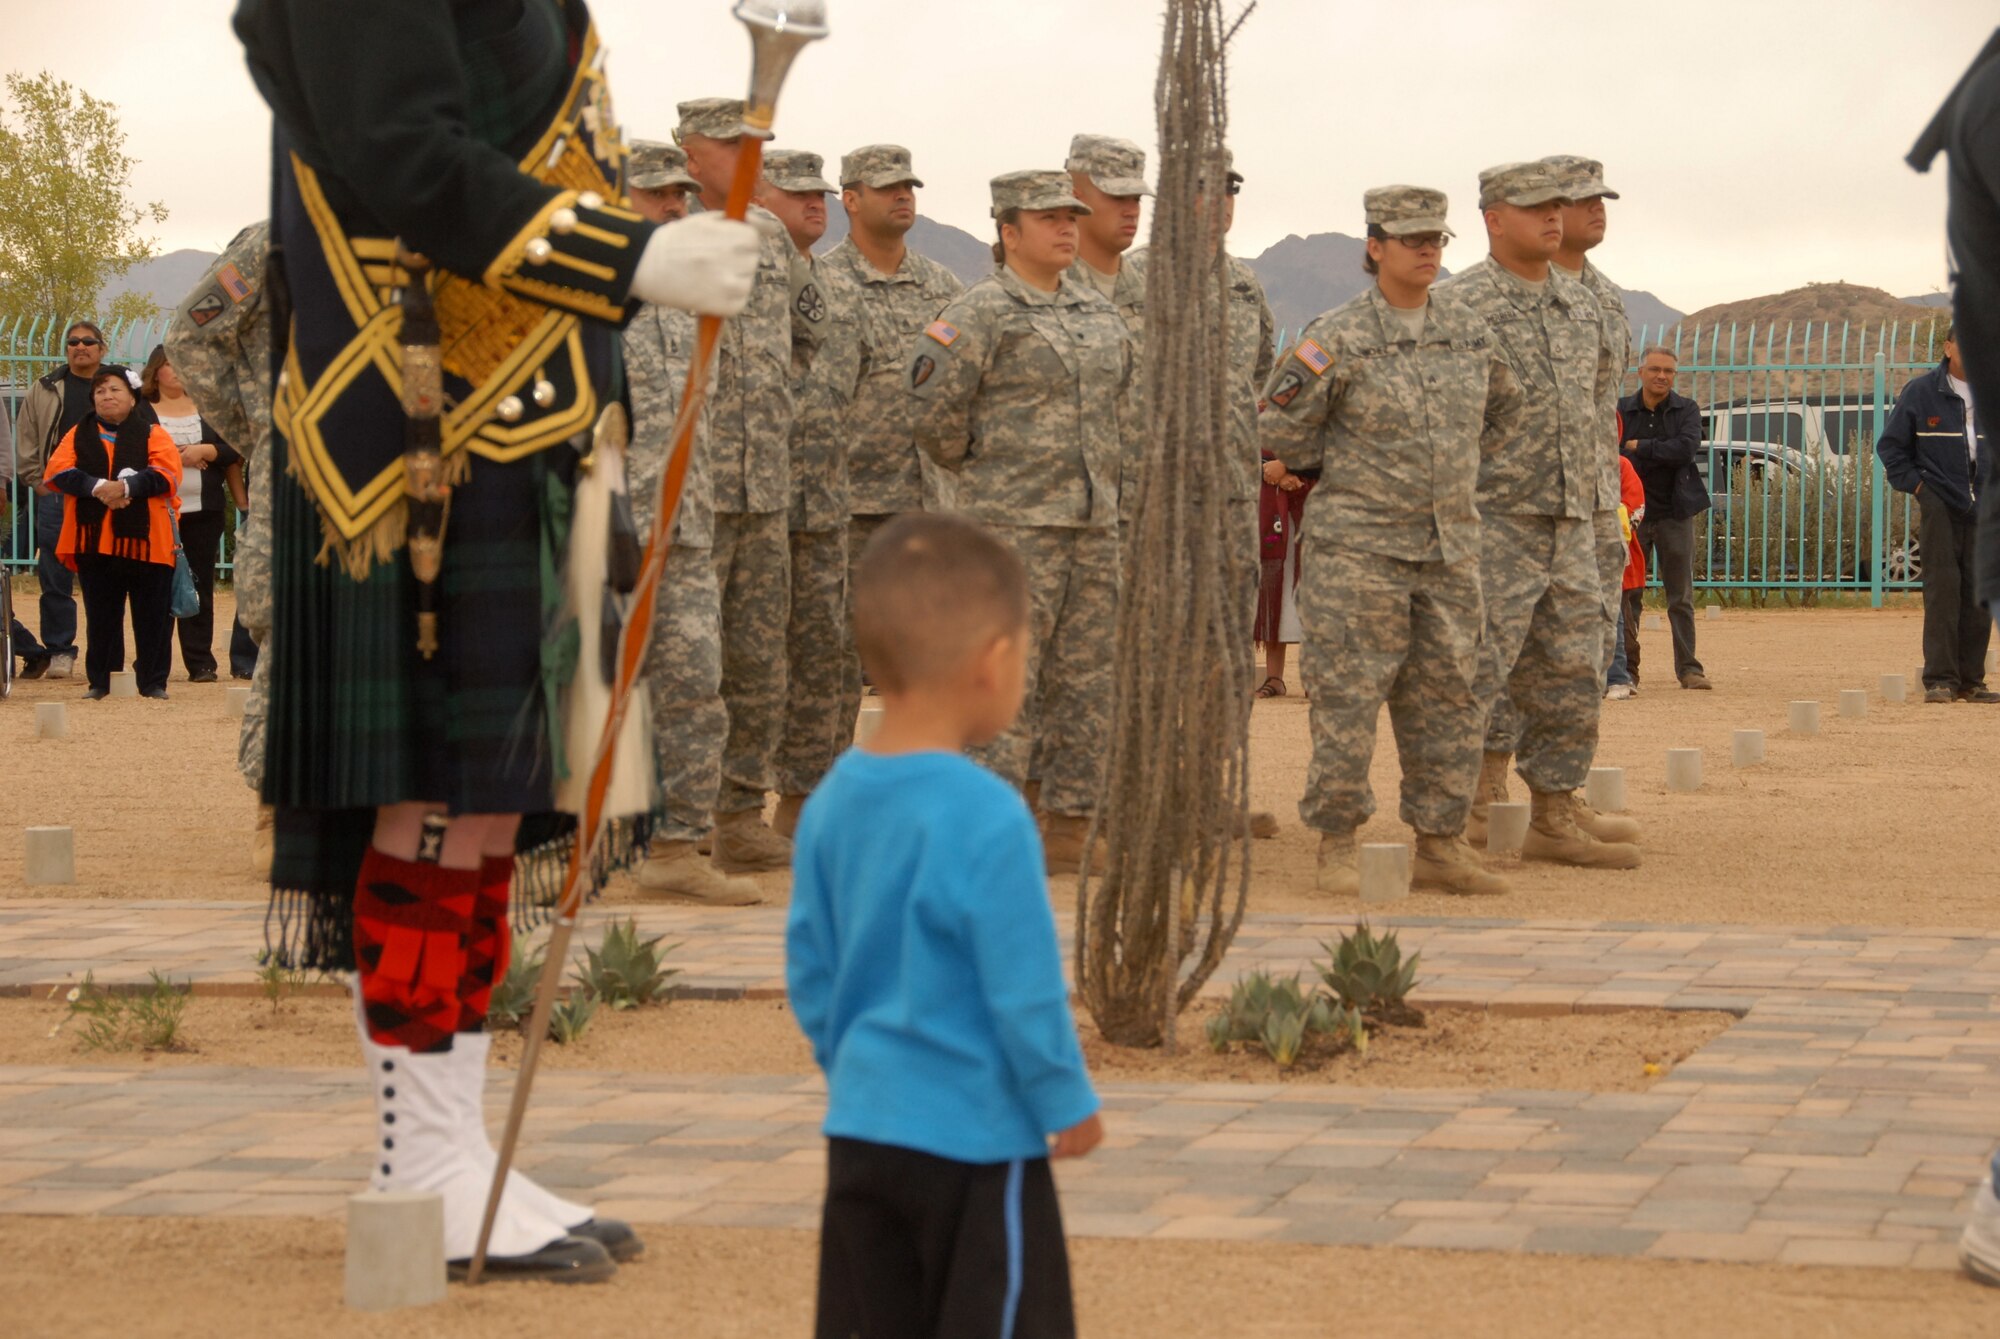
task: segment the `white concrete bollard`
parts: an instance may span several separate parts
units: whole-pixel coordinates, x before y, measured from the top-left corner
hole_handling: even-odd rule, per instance
[[[1625,780],[1622,768],[1592,767],[1589,772],[1585,789],[1585,798],[1590,807],[1602,813],[1622,812],[1626,807]]]
[[[866,743],[880,726],[883,710],[881,706],[864,704],[858,712],[856,734],[856,741]]]
[[[447,1294],[442,1197],[436,1193],[372,1190],[349,1197],[345,1267],[345,1305],[357,1311],[381,1311],[441,1303]]]
[[[1841,717],[1854,718],[1866,717],[1868,711],[1868,693],[1862,689],[1842,689],[1839,694],[1838,709]]]
[[[1818,733],[1819,725],[1820,704],[1816,701],[1792,701],[1789,708],[1789,726],[1791,733],[1798,735],[1814,735]]]
[[[65,826],[27,827],[25,846],[25,883],[30,886],[45,885],[67,885],[75,883],[74,842],[72,828]]]
[[[1722,614],[1722,606],[1715,604],[1704,605],[1704,616],[1706,620],[1711,621],[1721,620]]]
[[[241,718],[246,715],[251,689],[244,686],[230,686],[225,689],[225,716],[232,718]]]
[[[1663,615],[1656,613],[1650,613],[1643,616],[1642,626],[1644,630],[1653,631],[1666,630],[1666,621]]]
[[[1903,674],[1885,674],[1880,677],[1879,688],[1880,694],[1885,701],[1900,703],[1907,701],[1907,680]]]
[[[1692,792],[1700,789],[1702,780],[1701,753],[1699,749],[1675,748],[1666,751],[1666,779],[1668,790],[1678,792]]]
[[[36,733],[38,738],[49,739],[66,738],[68,734],[67,705],[63,703],[36,703]]]
[[[1411,847],[1401,843],[1371,843],[1360,846],[1358,865],[1361,902],[1376,904],[1394,902],[1406,898],[1410,891],[1412,860]]]
[[[1738,729],[1733,734],[1732,759],[1734,766],[1741,768],[1760,764],[1765,761],[1765,733],[1760,729]]]
[[[1492,855],[1517,854],[1521,851],[1529,826],[1531,807],[1527,802],[1496,802],[1489,805],[1488,820],[1487,851]]]
[[[132,698],[138,696],[135,671],[113,671],[109,677],[108,696],[116,698]]]

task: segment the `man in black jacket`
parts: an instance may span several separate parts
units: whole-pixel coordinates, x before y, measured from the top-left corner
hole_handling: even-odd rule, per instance
[[[1669,349],[1655,344],[1643,352],[1639,374],[1641,390],[1618,401],[1622,425],[1621,452],[1631,460],[1645,490],[1645,512],[1636,537],[1667,592],[1677,680],[1684,689],[1709,690],[1712,686],[1696,656],[1692,585],[1695,521],[1712,503],[1695,462],[1701,439],[1700,410],[1694,401],[1673,391],[1678,357]],[[1635,657],[1628,665],[1637,683],[1639,666]]]
[[[1993,622],[1976,597],[1977,462],[1985,453],[1984,436],[1975,428],[1976,398],[1967,383],[1960,351],[1947,322],[1943,344],[1945,359],[1936,369],[1915,378],[1903,389],[1876,445],[1889,484],[1899,491],[1915,494],[1921,509],[1919,540],[1923,563],[1925,702],[1962,701],[2000,704],[2000,694],[1985,689],[1984,664]]]

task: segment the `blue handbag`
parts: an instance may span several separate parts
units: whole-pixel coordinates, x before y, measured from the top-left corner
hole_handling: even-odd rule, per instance
[[[176,619],[191,618],[199,613],[200,600],[183,547],[177,517],[172,522],[173,528],[175,563],[169,614]]]

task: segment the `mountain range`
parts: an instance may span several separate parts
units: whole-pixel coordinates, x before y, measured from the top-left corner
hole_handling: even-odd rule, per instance
[[[1642,330],[1655,338],[1680,323],[1803,321],[1908,322],[1933,316],[1950,301],[1946,294],[1934,293],[1898,299],[1882,290],[1840,283],[1811,285],[1790,292],[1717,305],[1684,315],[1646,290],[1621,289],[1636,338]],[[1295,335],[1312,318],[1362,292],[1369,280],[1360,267],[1366,250],[1363,239],[1337,232],[1286,237],[1254,258],[1245,258],[1265,285],[1279,329]],[[214,252],[183,248],[140,264],[104,289],[103,303],[126,291],[146,292],[167,312],[175,308],[214,260]],[[954,226],[921,215],[908,237],[912,249],[941,263],[968,284],[992,271],[991,243]],[[816,250],[824,252],[845,237],[848,223],[842,210],[832,207],[826,236]]]

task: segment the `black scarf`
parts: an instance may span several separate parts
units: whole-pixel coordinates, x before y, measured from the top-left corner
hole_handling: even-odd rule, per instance
[[[93,412],[85,415],[74,428],[73,449],[78,469],[95,478],[114,479],[126,468],[141,473],[149,468],[148,444],[152,423],[136,407],[115,430],[115,451],[106,451],[98,416]],[[94,554],[105,552],[100,546],[100,531],[107,512],[111,517],[113,541],[111,555],[147,562],[150,556],[149,498],[114,512],[93,496],[75,498],[79,553]]]

